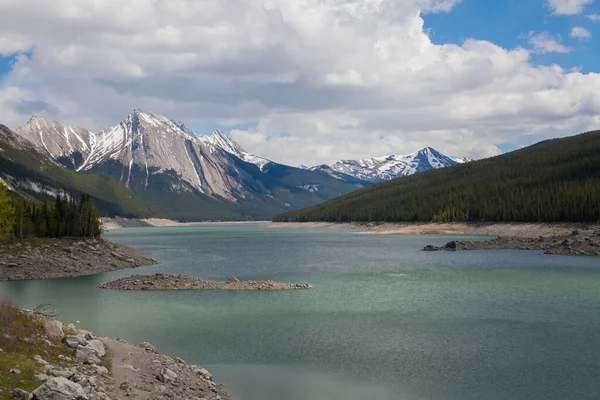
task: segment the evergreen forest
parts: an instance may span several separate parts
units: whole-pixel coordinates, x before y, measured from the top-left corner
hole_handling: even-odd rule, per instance
[[[422,221],[445,222],[489,221],[496,222],[600,222],[600,130],[566,138],[548,140],[520,150],[490,158],[451,167],[426,172],[375,185],[334,199],[316,206],[276,216],[274,222],[307,222],[312,221],[345,222],[359,221],[418,222]]]
[[[11,195],[6,185],[0,181],[0,238],[6,238],[15,237],[20,239],[30,237],[69,237],[73,238],[98,237],[101,233],[101,225],[98,211],[88,195],[75,196],[65,193],[57,195],[53,202],[41,201]]]

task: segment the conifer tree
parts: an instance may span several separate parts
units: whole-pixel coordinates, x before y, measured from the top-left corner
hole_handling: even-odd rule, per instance
[[[8,237],[12,234],[13,227],[15,223],[15,209],[13,205],[13,201],[9,193],[8,187],[2,182],[0,182],[0,239]]]

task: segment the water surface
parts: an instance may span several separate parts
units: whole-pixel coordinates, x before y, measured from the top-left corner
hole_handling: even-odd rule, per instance
[[[242,279],[271,279],[284,282],[314,284],[311,291],[283,292],[124,292],[97,290],[97,285],[133,272],[129,270],[82,278],[1,283],[0,295],[8,296],[27,308],[49,300],[57,306],[62,321],[80,321],[80,326],[100,334],[139,342],[147,340],[169,354],[208,367],[238,400],[288,400],[507,399],[600,399],[600,259],[543,255],[535,251],[488,251],[427,253],[419,250],[426,244],[442,245],[450,236],[408,236],[358,235],[349,230],[264,228],[256,225],[121,229],[107,234],[108,239],[142,248],[161,261],[160,265],[137,269],[132,273],[172,272],[221,281],[232,275]]]

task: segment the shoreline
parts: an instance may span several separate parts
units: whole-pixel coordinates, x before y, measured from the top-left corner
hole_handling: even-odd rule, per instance
[[[16,240],[0,243],[0,281],[32,280],[41,279],[68,278],[93,275],[119,270],[154,265],[159,262],[140,250],[101,239],[77,239],[63,238],[59,239],[47,238],[31,238],[20,241]]]
[[[340,223],[320,222],[292,223],[272,222],[261,225],[266,227],[281,228],[308,228],[312,229],[321,228],[350,229],[360,231],[356,234],[379,235],[457,235],[480,236],[506,236],[536,238],[540,237],[565,236],[569,235],[576,230],[589,230],[600,229],[600,224],[588,223],[522,223],[518,222],[510,223],[484,222],[458,223],[436,223],[430,222],[408,223],[374,222],[356,222]]]
[[[103,221],[103,229],[109,231],[122,228],[133,227],[170,227],[236,225],[256,225],[267,228],[339,229],[353,230],[355,234],[376,235],[454,235],[477,236],[507,236],[532,238],[558,236],[566,236],[577,230],[600,229],[600,224],[594,223],[561,222],[553,223],[487,222],[451,223],[416,222],[345,222],[341,223],[331,222],[288,222],[248,221],[182,222],[166,219],[129,219],[117,218]]]
[[[167,356],[147,342],[135,345],[119,338],[97,337],[88,331],[79,329],[72,324],[66,325],[58,320],[0,302],[0,311],[7,315],[0,344],[3,349],[0,353],[0,373],[7,373],[10,378],[0,383],[0,398],[23,399],[58,399],[123,400],[131,398],[146,400],[165,398],[177,399],[200,398],[208,400],[230,400],[230,396],[221,384],[214,383],[211,372],[199,366],[188,364],[181,358]],[[19,359],[19,364],[13,364],[15,359]]]

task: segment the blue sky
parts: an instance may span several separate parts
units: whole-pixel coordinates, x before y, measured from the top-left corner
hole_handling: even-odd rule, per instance
[[[584,72],[600,72],[600,23],[589,20],[588,15],[600,14],[600,3],[586,7],[582,13],[577,15],[553,15],[545,0],[463,0],[449,13],[430,14],[425,16],[425,29],[429,29],[432,41],[437,44],[452,43],[460,44],[467,38],[486,40],[508,49],[519,47],[530,48],[529,37],[531,33],[547,32],[572,50],[568,53],[533,54],[531,59],[533,63],[545,65],[557,64],[566,69],[577,68]],[[571,37],[571,29],[576,26],[585,28],[592,35],[591,39],[581,40]]]

